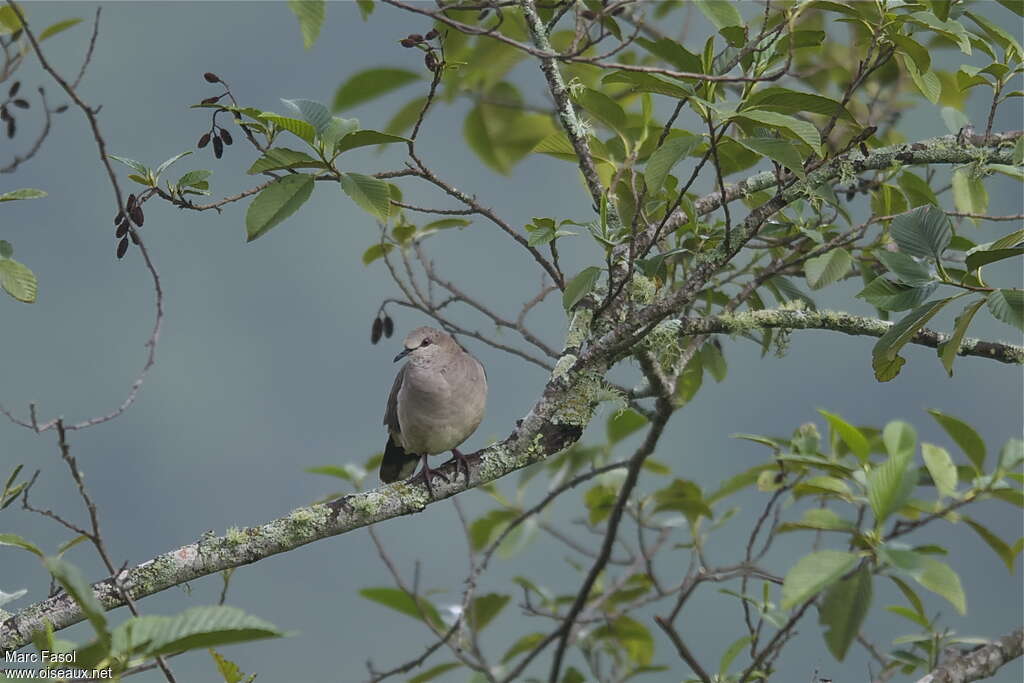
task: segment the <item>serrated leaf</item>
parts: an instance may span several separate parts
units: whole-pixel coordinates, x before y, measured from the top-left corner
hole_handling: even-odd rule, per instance
[[[645,92],[664,95],[678,99],[682,99],[692,95],[692,89],[676,82],[670,82],[647,73],[620,71],[613,71],[602,78],[602,84],[624,83],[632,86],[635,91]]]
[[[295,99],[287,99],[281,98],[282,102],[301,116],[304,121],[313,127],[317,135],[322,135],[330,124],[333,118],[328,108],[321,103],[313,100],[299,98]]]
[[[918,306],[932,294],[937,287],[937,283],[930,283],[923,286],[910,286],[902,283],[892,282],[884,276],[878,276],[856,295],[882,311],[902,311]]]
[[[914,489],[917,479],[915,470],[910,467],[913,457],[901,454],[891,456],[884,462],[877,465],[870,470],[867,481],[868,499],[875,517],[875,528],[880,528],[887,518],[906,503]]]
[[[746,106],[785,114],[810,113],[828,116],[836,115],[840,119],[856,124],[854,117],[837,101],[821,95],[793,90],[784,87],[772,86],[756,91],[746,99]],[[801,32],[796,33],[809,33],[824,36],[822,32]]]
[[[756,109],[746,109],[734,114],[729,118],[743,118],[777,129],[783,129],[793,134],[816,151],[820,148],[821,143],[820,134],[815,126],[807,121],[803,121],[794,117],[767,110],[761,110]]]
[[[803,167],[803,160],[799,151],[790,140],[779,138],[735,138],[736,142],[756,153],[766,157],[788,169],[801,178],[807,177]]]
[[[829,650],[838,661],[842,661],[852,643],[860,633],[860,629],[869,610],[872,598],[872,576],[869,568],[865,565],[859,568],[853,575],[830,586],[826,591],[819,615],[819,623],[825,626],[824,638]]]
[[[270,112],[264,112],[259,115],[259,119],[272,123],[281,129],[290,132],[309,144],[314,144],[317,133],[315,127],[303,120],[284,116]]]
[[[314,158],[304,152],[282,147],[275,147],[267,150],[260,158],[255,161],[247,171],[247,174],[253,175],[275,170],[305,168],[325,168],[325,164],[321,161]]]
[[[901,252],[892,252],[885,250],[876,253],[878,259],[891,273],[895,274],[902,283],[915,287],[937,281],[935,277],[930,271],[926,265]]]
[[[843,248],[835,248],[817,257],[806,260],[804,268],[806,280],[811,289],[820,289],[841,279],[850,271],[853,261],[848,251]]]
[[[926,467],[933,481],[940,496],[949,497],[955,497],[958,478],[957,470],[949,453],[944,448],[928,443],[922,443],[922,456]]]
[[[703,345],[700,350],[701,364],[712,376],[716,383],[720,383],[726,379],[727,375],[727,363],[722,353],[717,344],[709,342]]]
[[[143,164],[132,159],[112,154],[107,154],[108,158],[113,159],[131,168],[143,176],[150,174],[150,169]]]
[[[862,463],[868,461],[870,450],[870,445],[867,439],[859,429],[849,423],[838,415],[819,409],[818,412],[824,416],[829,423],[830,427]]]
[[[949,245],[952,237],[952,226],[948,216],[939,207],[929,204],[898,215],[891,221],[890,234],[903,252],[913,257],[941,259],[941,255]]]
[[[179,178],[175,184],[179,187],[199,187],[204,184],[208,187],[208,183],[204,182],[213,174],[208,170],[197,169],[186,173]]]
[[[247,242],[251,242],[265,234],[272,228],[296,212],[311,196],[314,185],[314,176],[303,174],[292,174],[279,179],[262,190],[249,206],[246,216]]]
[[[988,309],[995,318],[1003,322],[1011,325],[1024,332],[1024,290],[1014,289],[999,289],[990,293],[986,301]]]
[[[298,19],[305,49],[310,49],[315,43],[320,33],[325,18],[326,0],[288,0],[288,7]]]
[[[914,60],[903,57],[902,61],[907,72],[918,89],[933,105],[938,103],[942,90],[941,82],[937,74],[933,70],[921,71],[913,61]]]
[[[736,6],[736,3],[729,0],[696,0],[694,2],[707,19],[719,30],[727,27],[736,26],[743,26],[744,22]]]
[[[365,146],[380,145],[402,142],[409,142],[410,139],[400,136],[368,129],[364,129],[349,133],[340,139],[340,140],[335,146],[334,150],[336,154],[340,154],[352,149]]]
[[[344,192],[359,206],[374,216],[382,220],[386,220],[390,214],[391,201],[388,185],[385,181],[366,175],[348,172],[341,174],[341,186]]]
[[[381,258],[382,258],[394,248],[394,245],[387,243],[378,243],[373,245],[372,245],[365,250],[361,258],[363,265],[368,265]]]
[[[992,249],[973,251],[967,255],[966,262],[967,269],[972,272],[985,265],[1007,259],[1016,257],[1024,254],[1024,248],[1017,247],[1013,248]]]
[[[192,150],[186,150],[186,151],[176,155],[166,160],[158,166],[154,173],[154,176],[158,177],[169,167],[175,162],[188,155],[192,154]]]
[[[620,105],[610,97],[602,92],[585,87],[576,97],[576,101],[591,115],[617,133],[624,136],[626,129],[626,114]]]
[[[955,297],[930,302],[916,308],[891,326],[889,330],[880,338],[873,348],[873,364],[876,378],[880,381],[887,381],[895,377],[903,363],[903,359],[898,354],[901,348],[913,338],[916,333],[950,301]]]
[[[938,200],[934,192],[925,180],[908,170],[904,169],[898,179],[899,186],[903,191],[912,207],[917,207],[929,204],[938,206]]]
[[[979,475],[984,473],[984,463],[987,455],[985,443],[978,433],[967,423],[955,417],[930,408],[928,412],[966,455]]]
[[[688,134],[668,139],[651,155],[644,169],[644,177],[648,191],[652,195],[656,194],[661,188],[668,175],[677,162],[687,156],[697,147],[701,140],[698,136]]]
[[[37,279],[32,270],[23,264],[10,258],[0,258],[0,286],[13,298],[24,303],[34,303],[37,297],[38,287]]]
[[[595,266],[585,268],[581,271],[569,281],[563,293],[563,306],[566,311],[570,311],[575,305],[594,289],[602,274],[602,269]]]
[[[90,584],[85,580],[79,570],[72,564],[62,559],[50,557],[45,557],[43,563],[47,570],[74,600],[89,621],[101,642],[110,643],[110,636],[104,611]]]
[[[649,630],[641,623],[626,616],[620,616],[613,621],[605,623],[593,631],[591,637],[597,639],[607,639],[624,649],[631,660],[642,666],[650,665],[654,652],[654,639]]]
[[[963,339],[974,316],[986,300],[980,299],[972,303],[968,304],[956,319],[954,331],[949,339],[938,346],[937,352],[944,367],[951,378],[953,374],[953,365]]]
[[[199,606],[189,608],[174,616],[144,616],[132,618],[118,626],[114,633],[115,649],[127,648],[129,642],[133,644],[145,644],[142,650],[149,656],[160,655],[269,638],[283,637],[284,633],[265,620],[246,614],[242,609],[226,606]]]
[[[414,81],[421,80],[421,76],[415,72],[403,69],[391,68],[370,68],[355,73],[339,86],[335,94],[332,104],[333,111],[338,112],[348,109],[386,94]]]
[[[719,670],[719,677],[724,680],[735,657],[750,643],[751,636],[743,636],[732,643],[725,651],[720,659]]]
[[[831,550],[823,550],[804,556],[786,574],[783,585],[781,607],[787,610],[815,596],[822,590],[837,580],[857,564],[858,558],[854,553]]]
[[[506,663],[518,655],[533,649],[546,638],[543,633],[531,633],[521,637],[506,651],[502,657],[502,663]]]

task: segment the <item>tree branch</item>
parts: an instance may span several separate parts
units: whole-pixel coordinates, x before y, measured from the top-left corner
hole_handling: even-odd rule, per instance
[[[966,683],[994,676],[998,670],[1006,664],[1022,656],[1024,652],[1024,628],[1019,628],[1013,632],[995,640],[989,644],[955,658],[920,679],[917,683]]]

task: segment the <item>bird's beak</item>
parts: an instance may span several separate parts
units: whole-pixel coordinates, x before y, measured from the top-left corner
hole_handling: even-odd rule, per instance
[[[394,357],[393,362],[397,362],[411,353],[411,349],[405,349]]]

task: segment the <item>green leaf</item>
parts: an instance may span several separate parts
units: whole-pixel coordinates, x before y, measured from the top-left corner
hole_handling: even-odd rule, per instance
[[[409,142],[410,139],[400,136],[368,129],[364,129],[349,133],[343,137],[335,146],[334,150],[336,154],[340,154],[346,151],[356,148],[365,146],[389,144],[400,142]]]
[[[884,250],[875,253],[880,262],[902,282],[913,287],[924,285],[936,281],[935,276],[931,273],[926,265],[901,252],[892,252]]]
[[[48,557],[43,559],[43,563],[47,570],[61,585],[79,606],[96,633],[99,640],[105,643],[110,643],[110,635],[103,607],[96,596],[91,586],[76,567],[63,559]]]
[[[1020,330],[1024,331],[1024,290],[1016,289],[999,289],[989,294],[987,301],[987,307],[991,314],[997,319],[1005,323],[1012,325]]]
[[[654,652],[654,640],[652,634],[643,624],[626,616],[620,616],[613,621],[608,622],[594,630],[591,637],[602,640],[607,639],[624,649],[631,660],[642,666],[650,665]]]
[[[44,557],[43,551],[35,545],[18,535],[10,533],[0,533],[0,546],[11,546],[20,548],[31,552],[41,558]]]
[[[518,655],[532,650],[544,640],[545,634],[535,632],[521,637],[505,652],[502,658],[502,663],[506,663]]]
[[[952,174],[952,187],[955,206],[959,212],[974,214],[985,214],[988,208],[989,198],[981,179],[972,174],[969,168],[959,168]]]
[[[320,134],[320,138],[323,143],[323,148],[328,155],[334,150],[345,137],[355,132],[359,131],[359,121],[355,118],[344,118],[337,116],[332,116]]]
[[[112,154],[107,154],[108,157],[117,161],[131,168],[141,175],[147,175],[150,173],[150,169],[143,164],[132,159]]]
[[[897,375],[904,361],[898,354],[902,347],[912,339],[916,333],[949,302],[956,296],[930,302],[916,308],[891,326],[889,330],[878,340],[873,348],[873,356],[872,361],[876,378],[880,381],[889,381]]]
[[[886,424],[882,433],[882,441],[886,453],[893,457],[902,457],[913,458],[917,440],[916,430],[908,423],[898,420],[893,420]]]
[[[731,665],[737,655],[748,645],[751,640],[751,636],[743,636],[732,643],[725,651],[720,659],[719,670],[719,678],[725,680]]]
[[[620,71],[615,71],[606,75],[602,79],[602,84],[612,84],[621,83],[631,85],[634,91],[646,92],[664,95],[677,99],[682,99],[690,96],[694,93],[688,86],[680,85],[647,73]]]
[[[82,22],[82,18],[70,18],[64,20],[58,21],[52,24],[39,33],[37,40],[41,42],[70,28]]]
[[[756,109],[747,109],[736,113],[729,118],[742,118],[774,128],[788,131],[810,146],[815,151],[819,150],[821,144],[820,135],[816,127],[811,123],[786,115],[771,111]]]
[[[320,33],[325,17],[325,10],[326,4],[325,0],[288,0],[288,6],[299,21],[300,30],[302,34],[304,47],[309,50],[315,43]]]
[[[341,186],[343,190],[355,203],[375,217],[386,221],[390,213],[390,191],[387,183],[383,180],[366,175],[348,172],[341,174]]]
[[[333,111],[338,112],[348,109],[386,94],[414,81],[421,80],[421,76],[415,72],[403,69],[391,68],[370,68],[355,73],[339,86],[335,94],[332,104]]]
[[[575,305],[594,289],[602,274],[602,269],[596,266],[592,266],[584,269],[571,279],[564,290],[563,297],[563,306],[566,311],[570,311]]]
[[[850,122],[855,123],[853,116],[837,101],[821,95],[797,91],[781,87],[773,86],[756,91],[747,98],[746,106],[772,111],[784,114],[810,113],[828,116],[836,115],[840,119]]]
[[[205,182],[213,173],[208,170],[197,169],[186,173],[179,178],[175,184],[179,187],[199,187],[204,190],[209,185]],[[202,187],[204,184],[206,187]]]
[[[260,237],[297,211],[311,196],[314,185],[314,176],[303,174],[292,174],[281,178],[262,190],[249,206],[246,217],[247,241],[250,242]]]
[[[934,482],[940,496],[949,497],[955,497],[958,478],[957,470],[949,453],[943,448],[927,443],[922,443],[922,454],[926,467]]]
[[[157,178],[168,168],[175,162],[188,155],[192,154],[192,151],[188,150],[166,160],[158,166],[154,173]]]
[[[315,168],[322,169],[326,167],[323,162],[310,156],[304,152],[282,147],[269,148],[259,159],[257,159],[248,170],[247,174],[253,175],[275,170],[305,168]]]
[[[884,276],[880,276],[872,280],[869,285],[859,292],[856,296],[863,299],[877,308],[886,311],[902,311],[918,306],[932,294],[937,287],[937,283],[932,283],[919,287],[915,287],[890,281]]]
[[[424,621],[444,629],[444,625],[435,607],[425,597],[418,597],[415,601],[412,596],[400,589],[387,587],[374,587],[359,590],[359,594],[365,598],[395,610],[420,621]]]
[[[858,558],[854,553],[831,550],[824,550],[811,553],[801,558],[785,576],[782,592],[782,608],[787,610],[815,596],[822,590],[836,581],[857,564]]]
[[[316,129],[310,124],[303,120],[287,117],[270,112],[264,112],[259,115],[259,119],[272,123],[281,129],[292,133],[304,141],[308,144],[313,145],[317,134]]]
[[[852,258],[847,250],[840,247],[831,250],[821,255],[807,260],[804,267],[806,280],[811,289],[820,289],[841,279],[849,272],[852,266]]]
[[[799,151],[790,140],[778,138],[736,138],[736,142],[756,153],[766,157],[788,169],[801,178],[807,177],[803,167],[803,160]]]
[[[266,621],[247,614],[239,608],[225,606],[200,606],[189,608],[174,616],[144,616],[132,618],[118,626],[114,634],[115,651],[145,643],[144,652],[149,656],[160,655],[263,639],[281,637],[285,634]]]
[[[969,525],[978,535],[997,555],[1003,561],[1012,576],[1014,573],[1014,565],[1016,554],[1012,548],[1002,539],[986,527],[970,517],[964,516],[963,521]]]
[[[795,530],[813,530],[832,531],[853,532],[855,528],[852,522],[841,518],[833,511],[827,508],[810,508],[805,511],[803,516],[799,521],[780,524],[778,528],[779,534]]]
[[[617,133],[624,136],[626,128],[626,116],[621,106],[614,100],[600,91],[584,88],[576,98],[576,101],[590,114]]]
[[[967,423],[955,417],[930,408],[928,412],[966,455],[979,475],[984,474],[984,463],[987,455],[985,443],[978,433]]]
[[[692,481],[680,479],[675,479],[671,484],[655,492],[654,496],[655,506],[655,513],[668,510],[683,513],[693,525],[701,516],[712,518],[713,514],[708,504],[704,499],[700,487]]]
[[[639,413],[631,409],[627,408],[616,412],[609,417],[606,426],[607,437],[610,444],[613,445],[621,441],[642,428],[647,424],[648,419]]]
[[[862,463],[867,463],[870,452],[870,445],[867,439],[860,430],[846,421],[838,415],[819,409],[818,412],[824,416],[829,423],[830,427]]]
[[[937,352],[944,367],[951,378],[953,374],[953,365],[963,339],[974,316],[986,300],[980,299],[972,303],[968,304],[956,319],[954,331],[950,338],[939,345]]]
[[[938,259],[949,245],[952,237],[952,225],[947,215],[938,207],[928,204],[896,216],[892,221],[890,229],[891,235],[903,252],[913,257],[923,258],[928,257]]]
[[[14,251],[13,246],[6,240],[0,240],[0,259],[9,259],[13,257]]]
[[[819,615],[819,623],[826,627],[824,638],[829,650],[838,661],[842,661],[847,653],[850,646],[859,634],[862,625],[869,610],[872,598],[872,575],[867,565],[859,568],[853,575],[830,586],[825,594]]]
[[[25,303],[34,303],[37,297],[38,285],[36,277],[28,267],[21,263],[9,258],[0,258],[0,285],[12,298]]]
[[[607,518],[611,513],[617,501],[617,493],[615,489],[609,486],[599,484],[587,490],[584,496],[584,504],[588,511],[588,523],[593,526],[598,524]]]
[[[1018,247],[1012,248],[992,249],[973,251],[967,255],[966,260],[967,270],[972,272],[988,264],[1015,257],[1024,254],[1024,248]]]
[[[732,26],[743,26],[744,22],[736,6],[736,3],[731,0],[695,0],[695,4],[710,22],[719,30]]]
[[[904,169],[898,179],[899,185],[913,208],[927,204],[938,206],[938,200],[934,192],[925,180],[919,176],[908,170]]]
[[[463,666],[460,662],[453,661],[437,665],[420,674],[409,679],[407,683],[426,683],[447,672]]]
[[[726,361],[717,343],[711,342],[707,342],[701,347],[700,352],[701,365],[711,374],[716,383],[720,383],[726,379],[727,373],[727,366]]]
[[[654,195],[660,190],[671,170],[679,160],[689,155],[697,146],[701,140],[700,136],[685,134],[680,136],[668,139],[651,155],[644,169],[644,176],[649,194]]]
[[[536,148],[538,144],[552,133],[553,126],[549,118],[543,115],[480,102],[466,116],[463,126],[463,134],[470,148],[491,169],[504,175],[509,173],[515,164]],[[501,92],[491,95],[501,96]]]
[[[326,106],[319,102],[312,100],[298,98],[296,99],[286,99],[282,98],[281,102],[302,116],[303,120],[313,127],[317,135],[322,135],[332,121],[332,117],[330,112]]]
[[[886,461],[873,467],[868,474],[868,499],[876,520],[875,528],[880,528],[889,516],[905,504],[913,491],[917,480],[916,471],[910,467],[913,457],[904,455],[895,455],[889,457]]]
[[[510,600],[510,596],[493,593],[488,593],[474,598],[471,603],[467,615],[468,624],[473,631],[479,633],[496,617]]]
[[[901,56],[905,69],[918,89],[933,105],[938,103],[942,90],[941,82],[935,72],[931,70],[923,71],[919,70],[917,66],[913,60]]]
[[[217,665],[218,671],[225,683],[251,683],[255,676],[254,674],[245,681],[245,675],[240,669],[237,664],[225,658],[212,648],[207,649]]]
[[[36,199],[48,196],[47,192],[38,189],[26,188],[24,189],[20,189],[0,194],[0,202],[21,200]]]

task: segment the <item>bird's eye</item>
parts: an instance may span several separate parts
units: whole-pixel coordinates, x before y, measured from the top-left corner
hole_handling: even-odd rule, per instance
[[[430,345],[431,341],[428,339],[424,339],[421,344],[420,346],[422,347],[426,347]]]

